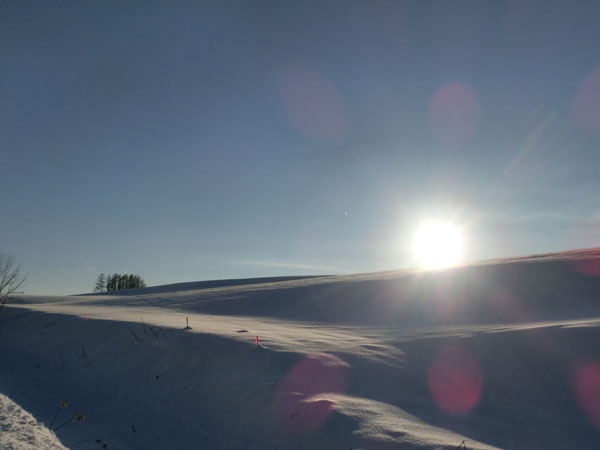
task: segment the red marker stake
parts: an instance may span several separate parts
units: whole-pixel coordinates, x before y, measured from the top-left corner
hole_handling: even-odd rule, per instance
[[[256,335],[255,340],[256,345],[258,345],[258,335],[257,337]]]

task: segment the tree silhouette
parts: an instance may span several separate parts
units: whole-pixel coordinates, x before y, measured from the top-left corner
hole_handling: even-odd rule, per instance
[[[20,288],[25,284],[26,278],[21,274],[20,267],[17,265],[13,255],[2,251],[0,251],[0,309],[10,298],[12,294],[18,293]]]
[[[138,274],[119,274],[118,273],[106,275],[100,273],[95,285],[94,292],[103,292],[102,288],[108,291],[116,291],[121,290],[143,288],[147,286],[144,281]]]
[[[98,277],[96,281],[96,286],[95,284],[94,292],[102,292],[106,289],[106,285],[107,281],[105,276],[102,272]]]

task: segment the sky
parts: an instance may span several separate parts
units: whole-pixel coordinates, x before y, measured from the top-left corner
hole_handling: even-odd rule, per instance
[[[463,227],[466,261],[590,247],[600,245],[600,52],[599,2],[546,1],[485,2],[317,1],[246,1],[164,2],[17,1],[0,3],[0,184],[3,214],[0,223],[0,249],[14,254],[29,279],[24,291],[31,294],[71,294],[91,291],[98,273],[138,273],[151,285],[198,280],[281,275],[347,273],[399,269],[413,265],[407,242],[417,224],[427,220],[449,220]]]

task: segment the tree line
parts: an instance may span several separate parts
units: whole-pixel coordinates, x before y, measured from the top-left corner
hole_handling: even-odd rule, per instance
[[[144,281],[138,274],[107,274],[101,273],[97,278],[93,292],[101,292],[116,291],[120,290],[142,288],[147,287]]]

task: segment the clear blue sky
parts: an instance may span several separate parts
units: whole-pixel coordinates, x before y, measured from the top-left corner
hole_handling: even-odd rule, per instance
[[[401,241],[422,217],[451,217],[468,227],[468,260],[595,246],[600,244],[600,26],[600,2],[505,2],[245,1],[235,2],[46,2],[13,1],[0,3],[0,185],[2,196],[0,247],[15,254],[29,278],[27,293],[67,294],[89,291],[100,271],[140,273],[149,285],[206,279],[316,273],[343,273],[403,268],[409,263]]]

